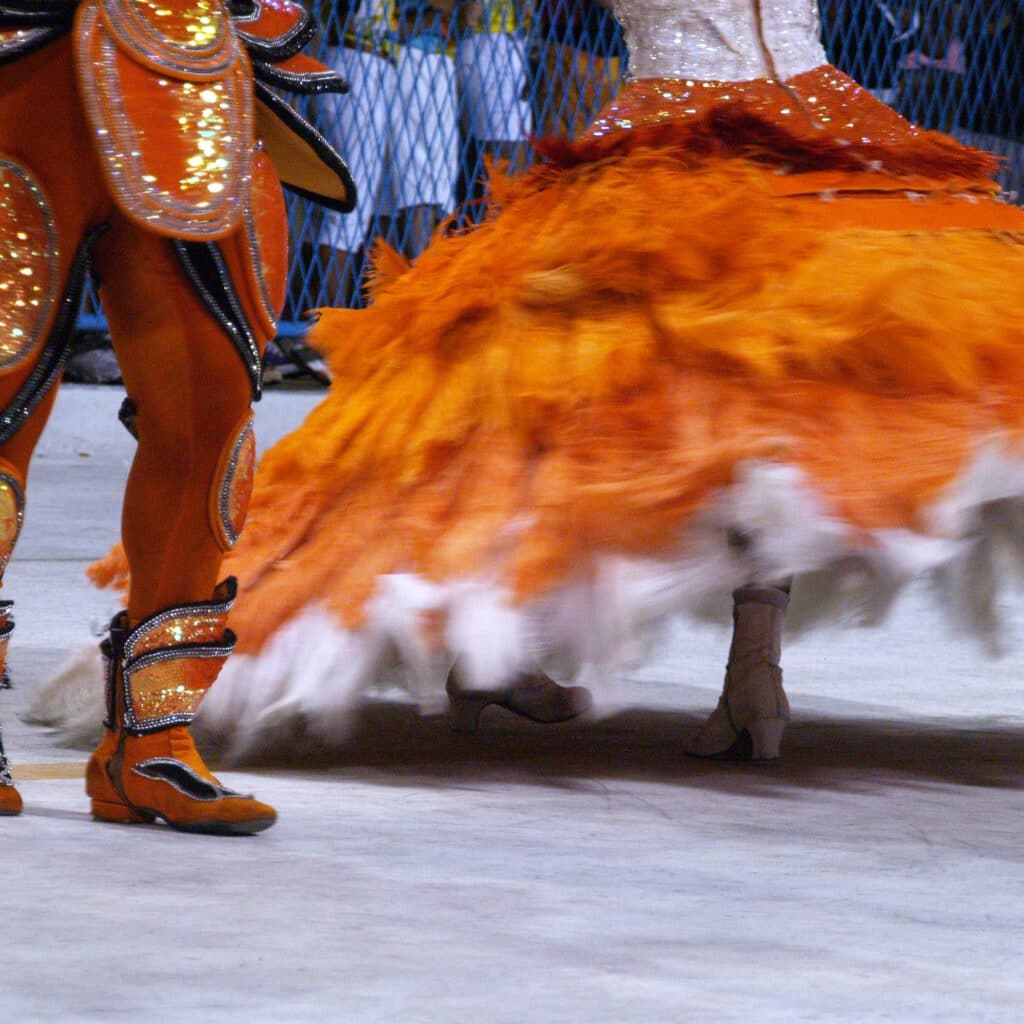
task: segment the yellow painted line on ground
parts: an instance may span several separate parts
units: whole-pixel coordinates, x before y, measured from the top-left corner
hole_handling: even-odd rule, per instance
[[[58,779],[76,779],[84,777],[85,771],[85,762],[62,762],[60,763],[52,763],[21,765],[15,766],[12,773],[16,783],[21,782]]]

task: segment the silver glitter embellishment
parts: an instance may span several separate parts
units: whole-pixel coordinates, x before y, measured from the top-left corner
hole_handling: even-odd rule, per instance
[[[623,27],[630,60],[629,75],[635,78],[688,78],[723,81],[742,81],[775,76],[783,80],[826,63],[826,56],[820,41],[817,3],[812,0],[791,0],[782,3],[771,0],[615,0],[614,11]]]
[[[27,170],[10,160],[0,158],[0,370],[9,370],[34,353],[49,320],[50,313],[56,299],[58,271],[58,239],[54,215],[39,186]]]

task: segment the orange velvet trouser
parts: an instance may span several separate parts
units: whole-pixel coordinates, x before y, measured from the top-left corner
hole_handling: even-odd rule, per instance
[[[117,210],[103,180],[77,90],[69,41],[63,40],[0,69],[0,155],[26,169],[39,184],[54,214],[59,238],[59,290],[66,288],[77,248],[88,232],[102,223],[110,227],[93,246],[93,266],[100,281],[101,298],[128,395],[137,407],[138,447],[127,484],[122,515],[122,537],[130,568],[129,616],[132,622],[170,605],[209,599],[216,585],[224,552],[209,511],[222,451],[234,440],[250,409],[251,385],[241,358],[200,299],[177,260],[172,241],[140,229]],[[16,435],[0,448],[0,463],[25,483],[31,456],[53,404],[55,388],[36,408]],[[0,408],[5,408],[31,372],[38,353],[0,374]]]

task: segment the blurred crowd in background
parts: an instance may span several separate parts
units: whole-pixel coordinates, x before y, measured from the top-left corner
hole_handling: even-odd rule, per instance
[[[312,97],[304,112],[347,159],[359,190],[358,206],[348,216],[327,212],[299,198],[289,198],[293,242],[289,291],[280,346],[270,354],[287,372],[317,373],[316,357],[295,341],[303,312],[321,305],[362,305],[367,257],[377,236],[413,259],[442,222],[458,227],[481,216],[489,160],[520,171],[533,161],[530,137],[578,134],[614,95],[627,70],[628,53],[607,0],[318,0],[315,9],[322,26],[319,57],[351,84],[348,95]],[[999,181],[1016,202],[1024,188],[1024,0],[822,0],[822,38],[831,61],[912,121],[942,130],[1005,158]],[[101,329],[92,348],[102,349]]]

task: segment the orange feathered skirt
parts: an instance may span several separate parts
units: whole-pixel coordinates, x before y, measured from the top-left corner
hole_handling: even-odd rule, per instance
[[[332,390],[301,428],[270,450],[259,467],[247,530],[227,562],[242,584],[233,620],[243,653],[268,655],[293,683],[261,682],[267,703],[338,684],[340,675],[371,677],[386,649],[420,672],[457,655],[492,677],[550,650],[572,648],[580,659],[606,655],[625,624],[700,603],[712,591],[789,574],[848,584],[851,566],[889,595],[893,581],[964,560],[1024,497],[1024,214],[996,199],[991,159],[942,135],[916,130],[831,67],[786,84],[634,82],[581,142],[546,145],[549,162],[520,180],[496,179],[490,217],[468,233],[439,237],[411,268],[386,249],[378,251],[372,307],[364,311],[324,310],[311,340],[330,357]],[[116,579],[120,565],[111,558],[93,570],[100,583]]]

